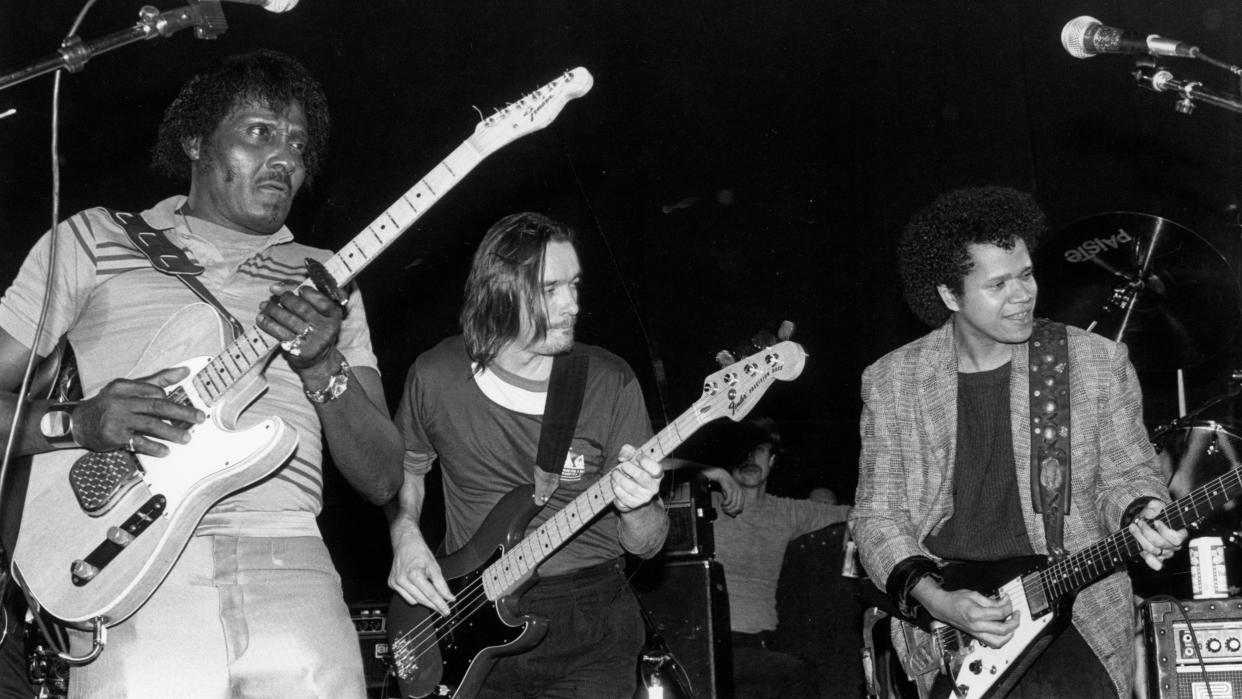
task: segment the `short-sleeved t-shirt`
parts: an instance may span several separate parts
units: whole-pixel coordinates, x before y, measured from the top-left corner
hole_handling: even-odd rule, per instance
[[[143,376],[196,356],[214,356],[228,344],[229,332],[222,318],[177,278],[156,270],[104,208],[93,208],[73,215],[56,228],[56,269],[45,329],[36,346],[34,334],[44,295],[51,236],[46,233],[31,251],[0,303],[0,328],[44,356],[66,333],[75,353],[85,396],[94,394],[113,378]],[[269,389],[242,414],[241,426],[275,415],[289,422],[298,432],[299,443],[294,455],[269,478],[217,502],[204,519],[199,532],[269,535],[307,534],[322,505],[322,446],[319,419],[303,392],[300,380],[282,357],[276,356],[265,369]],[[253,236],[178,213],[186,198],[180,195],[162,201],[140,215],[203,268],[200,280],[245,329],[252,327],[272,283],[306,279],[305,259],[327,260],[332,252],[298,244],[286,227],[268,236]],[[354,288],[337,346],[352,366],[377,368],[360,295]],[[264,521],[266,532],[255,532],[248,522]],[[281,519],[281,513],[298,513],[297,517]]]
[[[405,442],[407,471],[425,474],[437,458],[441,464],[446,514],[446,551],[451,553],[467,543],[499,500],[515,488],[532,483],[547,385],[488,370],[474,371],[461,336],[449,338],[419,357],[410,369],[396,421]],[[640,386],[632,371],[620,358],[600,348],[578,343],[572,351],[588,353],[589,365],[583,404],[557,489],[529,525],[528,534],[615,466],[622,444],[640,447],[652,434]],[[623,552],[616,533],[617,517],[614,508],[606,508],[603,514],[539,567],[540,576],[556,575],[614,559]]]

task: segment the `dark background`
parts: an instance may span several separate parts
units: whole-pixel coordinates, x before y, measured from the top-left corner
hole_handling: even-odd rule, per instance
[[[902,303],[893,259],[897,236],[911,213],[944,189],[971,184],[1005,184],[1032,191],[1048,211],[1053,232],[1093,213],[1130,210],[1169,218],[1218,248],[1223,258],[1209,273],[1234,279],[1239,251],[1237,127],[1242,116],[1204,104],[1189,116],[1173,112],[1174,97],[1139,88],[1130,56],[1072,59],[1058,41],[1064,23],[1086,13],[1110,25],[1182,39],[1225,61],[1242,61],[1242,4],[1206,1],[993,3],[904,0],[865,3],[547,0],[539,2],[303,2],[282,16],[247,5],[225,4],[230,30],[216,41],[199,41],[189,32],[104,53],[64,80],[61,110],[62,217],[94,204],[138,211],[184,187],[150,175],[145,166],[162,112],[186,78],[224,54],[268,46],[295,55],[322,79],[335,122],[325,172],[296,205],[290,226],[305,242],[335,249],[344,244],[469,135],[480,117],[578,65],[592,71],[596,86],[545,130],[513,143],[485,161],[360,276],[389,398],[395,405],[406,369],[419,353],[452,332],[470,255],[488,224],[515,210],[540,210],[565,219],[581,232],[586,283],[579,337],[621,353],[641,377],[657,427],[690,406],[718,351],[788,318],[811,356],[801,379],[773,387],[758,409],[780,420],[790,452],[774,488],[791,494],[830,484],[849,499],[856,477],[859,374],[868,363],[925,331]],[[0,278],[8,279],[50,220],[50,75],[0,92],[0,108],[19,111],[0,122]],[[384,520],[330,473],[323,524],[351,597],[383,595],[389,555]],[[81,5],[61,0],[8,0],[0,4],[0,73],[52,54]],[[1221,354],[1185,372],[1191,408],[1223,390],[1236,363],[1235,304],[1219,308]],[[139,3],[106,0],[92,10],[79,34],[88,41],[135,24]],[[1174,373],[1142,372],[1152,426],[1176,416]],[[1165,59],[1177,77],[1236,93],[1230,74],[1199,62]],[[684,450],[690,456],[710,453],[711,427]],[[1226,401],[1210,415],[1231,424],[1234,404]]]

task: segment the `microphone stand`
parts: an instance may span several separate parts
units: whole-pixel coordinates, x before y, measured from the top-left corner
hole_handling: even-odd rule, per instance
[[[169,36],[182,29],[194,27],[198,39],[213,39],[227,31],[227,22],[218,0],[190,0],[187,6],[161,13],[157,8],[148,5],[139,9],[139,22],[131,27],[88,42],[76,36],[65,39],[57,54],[6,75],[0,76],[0,89],[4,89],[41,75],[63,69],[78,73],[93,56],[139,41]]]
[[[1199,81],[1179,80],[1168,70],[1159,66],[1139,63],[1134,74],[1135,79],[1141,86],[1156,92],[1172,92],[1182,96],[1174,105],[1175,111],[1182,114],[1189,114],[1194,110],[1196,101],[1203,102],[1237,113],[1242,113],[1242,99],[1235,95],[1206,88]]]
[[[4,89],[41,75],[63,69],[73,72],[79,72],[92,57],[137,41],[169,36],[185,28],[193,27],[199,39],[213,39],[227,31],[227,23],[219,0],[187,0],[188,6],[162,13],[153,6],[143,6],[139,12],[139,22],[131,28],[113,33],[94,41],[84,42],[73,33],[79,25],[76,21],[70,35],[64,40],[58,53],[12,73],[0,76],[0,90]],[[53,649],[43,654],[46,659],[55,656],[69,665],[84,665],[98,657],[106,645],[106,627],[102,618],[91,619],[93,629],[91,647],[83,656],[71,656],[66,639],[51,632],[41,613],[41,606],[27,594],[30,610],[41,632]],[[13,437],[12,431],[0,462],[0,495],[2,497],[9,469]],[[13,422],[16,426],[26,399],[25,390],[29,377],[29,366]],[[18,570],[14,567],[12,578],[24,593],[29,589]],[[54,185],[54,203],[58,196],[56,183]],[[53,231],[57,224],[53,215]],[[5,582],[0,575],[0,583]]]

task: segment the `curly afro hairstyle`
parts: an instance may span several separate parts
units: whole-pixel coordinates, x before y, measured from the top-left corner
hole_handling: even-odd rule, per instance
[[[968,250],[971,244],[991,244],[1010,251],[1020,239],[1033,254],[1046,230],[1045,216],[1032,195],[1008,187],[983,186],[958,189],[943,194],[913,216],[904,231],[898,248],[899,266],[905,298],[912,311],[928,326],[939,327],[952,316],[936,289],[941,283],[957,296],[963,293],[963,279],[971,271],[973,263]]]
[[[303,155],[308,185],[319,170],[322,156],[326,148],[330,129],[330,120],[326,97],[318,81],[297,60],[275,51],[262,50],[230,57],[213,70],[197,75],[188,82],[165,112],[152,153],[151,170],[176,180],[190,180],[191,163],[181,144],[197,136],[205,142],[225,118],[237,107],[249,103],[259,104],[278,112],[297,101],[306,114],[309,140]]]

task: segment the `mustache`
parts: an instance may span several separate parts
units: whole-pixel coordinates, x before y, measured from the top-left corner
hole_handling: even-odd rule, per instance
[[[256,186],[262,186],[269,183],[278,183],[288,189],[292,189],[292,183],[291,176],[287,173],[278,172],[270,176],[264,178],[258,181]]]

